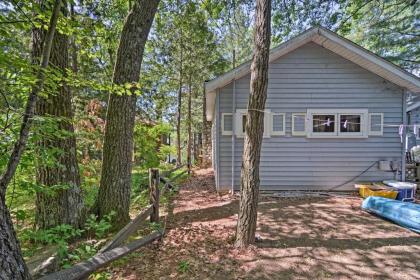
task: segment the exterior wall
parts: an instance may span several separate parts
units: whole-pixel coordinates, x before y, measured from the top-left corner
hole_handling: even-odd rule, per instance
[[[271,63],[269,69],[269,83],[266,107],[273,113],[286,113],[286,136],[273,136],[263,139],[260,175],[262,190],[322,190],[326,190],[341,184],[358,175],[377,160],[401,160],[402,146],[398,132],[398,127],[385,126],[383,136],[372,136],[362,139],[329,139],[321,138],[317,139],[291,135],[291,113],[306,113],[307,108],[328,109],[368,109],[370,113],[384,113],[384,124],[402,124],[402,106],[403,98],[402,89],[374,74],[314,43],[309,43]],[[219,189],[232,187],[232,136],[221,136],[221,113],[233,113],[233,82],[219,90],[216,111],[218,148],[216,156],[218,164]],[[235,109],[246,109],[248,100],[250,75],[235,81],[236,92]],[[243,139],[236,137],[234,151],[234,189],[239,189],[241,163],[243,148]],[[355,181],[378,181],[394,178],[394,173],[380,171],[376,165]],[[353,189],[353,182],[336,190]]]

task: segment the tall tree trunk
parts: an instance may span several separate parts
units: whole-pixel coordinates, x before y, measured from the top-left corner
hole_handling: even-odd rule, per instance
[[[65,83],[57,92],[39,98],[36,107],[36,114],[45,118],[54,118],[57,122],[59,131],[68,135],[63,137],[59,136],[49,135],[44,136],[37,144],[39,152],[46,151],[53,149],[61,152],[54,156],[54,164],[44,161],[41,156],[38,162],[37,171],[37,183],[51,190],[47,192],[38,192],[36,199],[36,223],[38,227],[44,229],[53,227],[62,224],[68,224],[77,228],[82,225],[84,207],[82,193],[80,186],[80,175],[77,161],[76,144],[76,139],[74,135],[72,102],[71,101],[71,91]],[[64,77],[69,63],[68,47],[69,43],[68,36],[55,32],[50,58],[50,65]],[[36,28],[33,32],[33,49],[32,54],[35,61],[40,57],[44,35],[44,31]],[[64,16],[67,14],[65,4],[62,9]]]
[[[21,253],[21,249],[14,230],[10,214],[6,206],[5,197],[7,187],[14,175],[22,154],[26,146],[32,122],[38,94],[43,89],[45,78],[45,70],[48,66],[51,48],[59,14],[61,4],[61,0],[55,0],[47,34],[41,58],[41,64],[37,74],[36,83],[29,95],[24,114],[18,139],[14,146],[12,153],[10,157],[5,171],[0,179],[0,270],[0,279],[31,279],[29,272]]]
[[[72,36],[70,43],[71,61],[71,65],[73,73],[77,74],[78,72],[78,49],[76,44],[76,40],[75,36]],[[70,17],[73,22],[75,19],[74,3],[72,1],[70,4]]]
[[[211,140],[211,122],[208,122],[206,116],[206,99],[205,90],[203,86],[203,92],[202,101],[203,105],[202,120],[203,125],[202,136],[202,165],[203,167],[207,167],[210,165],[211,161],[211,151],[212,147]]]
[[[102,173],[97,201],[96,200],[97,212],[101,218],[112,211],[116,211],[116,217],[113,224],[116,228],[124,225],[129,219],[129,211],[131,188],[132,156],[133,150],[133,136],[135,120],[136,104],[137,98],[132,88],[132,93],[120,95],[110,93],[109,97],[103,151]],[[139,79],[144,49],[151,26],[158,6],[159,0],[136,0],[125,21],[119,44],[113,76],[113,83],[117,85],[123,85],[127,83],[137,83]]]
[[[188,99],[187,126],[188,133],[187,146],[187,162],[189,170],[191,168],[192,160],[192,139],[192,107],[192,77],[190,73],[189,78],[189,86]]]
[[[180,52],[180,60],[179,81],[178,93],[177,116],[176,134],[177,138],[177,165],[181,165],[182,160],[181,156],[181,123],[182,103],[182,93],[183,79],[182,81],[183,75],[183,55],[182,44],[181,42]],[[182,35],[181,36],[181,40],[182,42]],[[181,29],[181,34],[182,34],[182,30]]]
[[[0,233],[1,231],[0,240],[0,279],[4,280],[9,279],[31,279],[28,269],[25,263],[21,253],[21,249],[15,232],[13,226],[11,217],[5,203],[4,198],[2,198],[0,202]]]
[[[260,154],[264,128],[264,111],[267,94],[269,50],[270,46],[271,28],[270,24],[271,20],[271,0],[257,0],[256,5],[256,10],[253,59],[251,67],[250,93],[248,105],[247,120],[245,128],[244,150],[241,171],[241,195],[236,237],[236,246],[241,247],[245,247],[255,242],[255,235],[257,220],[257,213],[258,199],[260,180],[259,176]]]

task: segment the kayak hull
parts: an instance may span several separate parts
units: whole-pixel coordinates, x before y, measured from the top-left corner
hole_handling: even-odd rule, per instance
[[[420,234],[420,205],[415,203],[404,202],[381,197],[370,196],[365,199],[362,204],[362,209],[368,212],[373,213],[377,215],[392,221],[400,225],[416,232]]]

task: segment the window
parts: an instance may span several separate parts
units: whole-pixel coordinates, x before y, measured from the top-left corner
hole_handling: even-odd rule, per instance
[[[235,133],[239,138],[243,138],[245,134],[245,128],[247,117],[247,110],[245,109],[238,109],[236,110],[235,121]],[[266,137],[270,137],[270,110],[266,108],[266,112],[264,115],[264,133],[263,137],[268,138]]]
[[[370,113],[369,116],[369,135],[376,136],[382,136],[383,134],[383,113]]]
[[[362,114],[339,114],[340,123],[339,126],[339,130],[338,134],[340,135],[351,136],[363,136],[363,132],[362,128],[364,115]]]
[[[274,135],[285,135],[285,114],[283,113],[272,113],[271,116],[271,134]]]
[[[292,135],[295,136],[305,136],[306,134],[306,114],[304,113],[296,113],[292,114]]]
[[[241,119],[242,129],[242,133],[245,133],[246,125],[247,115],[243,114],[245,115],[242,115],[242,121]]]
[[[327,114],[313,114],[312,117],[312,128],[313,128],[312,132],[314,133],[325,134],[325,135],[330,134],[334,135],[336,130],[335,127],[335,115],[331,114],[325,115]]]
[[[232,135],[233,127],[233,114],[231,113],[222,113],[222,125],[221,123],[222,129],[222,135]]]
[[[309,109],[307,112],[309,119],[308,137],[319,138],[334,138],[339,137],[346,138],[362,138],[367,137],[368,131],[366,126],[367,122],[368,112],[366,109]]]

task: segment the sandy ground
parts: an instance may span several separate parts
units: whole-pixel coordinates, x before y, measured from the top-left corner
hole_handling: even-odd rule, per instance
[[[127,261],[114,264],[105,270],[111,273],[113,279],[420,279],[420,235],[364,212],[360,210],[361,199],[356,197],[297,198],[274,198],[264,197],[260,200],[257,233],[263,240],[248,250],[236,250],[233,245],[238,205],[238,198],[230,195],[220,195],[215,192],[211,170],[196,170],[193,178],[183,186],[168,210],[168,232],[163,240],[139,251],[129,257]]]

